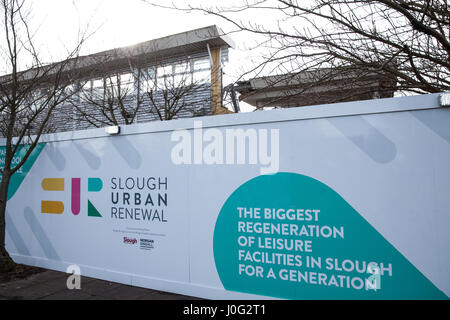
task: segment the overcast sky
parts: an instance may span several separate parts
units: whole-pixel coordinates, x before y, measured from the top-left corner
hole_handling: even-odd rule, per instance
[[[45,50],[51,55],[63,45],[69,47],[76,42],[79,27],[88,29],[94,33],[83,49],[83,54],[88,54],[119,47],[130,45],[157,38],[215,24],[227,32],[231,30],[231,26],[224,21],[217,17],[210,16],[197,12],[188,13],[180,11],[154,7],[140,0],[39,0],[33,2],[33,20],[39,27],[37,34],[40,38],[39,43],[49,47]],[[230,61],[237,66],[244,56],[251,56],[251,52],[245,49],[253,43],[248,37],[234,33],[229,36],[235,41],[236,48],[230,51]],[[207,1],[188,1],[192,3],[201,3],[212,5],[224,1],[211,0]],[[168,1],[153,0],[167,5]],[[227,5],[232,1],[227,0]]]
[[[87,49],[95,51],[104,50],[113,47],[119,47],[201,27],[215,23],[217,19],[200,14],[191,14],[165,9],[153,7],[139,0],[39,0],[33,2],[35,18],[44,22],[43,27],[65,42],[69,33],[77,32],[77,25],[86,26],[89,22],[91,30],[97,30],[94,36],[95,41],[91,41]]]

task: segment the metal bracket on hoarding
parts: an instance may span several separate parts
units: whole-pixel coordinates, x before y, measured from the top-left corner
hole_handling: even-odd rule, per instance
[[[105,128],[105,132],[110,135],[118,135],[120,132],[120,126],[110,126]]]
[[[441,107],[450,107],[450,92],[445,92],[441,94],[440,94],[439,98],[439,102]]]

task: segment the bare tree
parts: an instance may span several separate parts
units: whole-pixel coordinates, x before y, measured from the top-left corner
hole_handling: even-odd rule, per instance
[[[77,56],[85,37],[81,36],[77,44],[73,50],[67,53],[66,59],[61,62],[53,64],[46,64],[42,62],[33,42],[33,36],[30,32],[28,15],[30,11],[25,0],[1,0],[0,6],[2,34],[4,38],[1,42],[0,52],[3,65],[6,69],[7,75],[0,77],[0,133],[3,137],[1,176],[0,193],[0,271],[9,271],[15,266],[5,247],[5,217],[10,181],[14,174],[24,165],[39,143],[41,135],[51,130],[51,120],[53,113],[76,91],[69,85],[72,81],[70,70],[74,68],[77,62]]]
[[[138,99],[136,99],[136,94],[134,86],[137,80],[132,70],[127,73],[116,71],[106,72],[106,68],[102,70],[101,76],[98,75],[91,80],[77,83],[80,89],[78,95],[74,95],[70,101],[75,111],[72,120],[80,124],[84,123],[90,126],[99,127],[123,124],[127,125],[134,122],[138,113],[141,109],[143,103]],[[98,65],[95,69],[99,69]]]
[[[160,121],[171,120],[183,114],[188,115],[192,117],[206,115],[207,111],[204,109],[209,98],[195,98],[202,88],[205,79],[195,79],[189,68],[189,60],[179,65],[186,66],[180,70],[170,71],[166,73],[162,74],[155,73],[154,68],[148,68],[140,71],[140,78],[141,80],[140,91],[142,95],[140,99],[148,102],[144,109]],[[158,69],[163,70],[163,67]]]
[[[403,93],[430,93],[450,90],[450,15],[449,4],[447,0],[320,0],[303,1],[291,0],[247,0],[231,7],[216,7],[173,5],[169,8],[190,11],[195,10],[219,17],[233,26],[233,32],[240,31],[249,32],[261,38],[259,45],[264,48],[261,61],[239,76],[256,75],[286,75],[290,77],[318,69],[327,71],[317,73],[318,77],[308,85],[311,87],[328,79],[339,79],[342,74],[353,72],[355,81],[360,81],[369,74],[389,75],[397,80],[384,90],[397,90]],[[256,18],[263,16],[267,18],[267,23],[257,23]],[[269,24],[270,17],[276,17],[276,23]],[[349,79],[339,82],[348,84]]]
[[[180,116],[198,116],[207,114],[205,107],[209,97],[203,97],[199,92],[204,91],[206,79],[196,79],[191,69],[189,60],[171,64],[161,64],[155,61],[149,66],[141,66],[138,62],[134,62],[128,59],[129,69],[112,71],[104,64],[98,64],[90,77],[94,80],[85,81],[78,95],[73,97],[70,101],[76,112],[74,121],[97,127],[123,124],[127,125],[137,121],[138,115],[147,120],[157,120],[164,121],[173,119]],[[109,58],[104,62],[110,62]]]

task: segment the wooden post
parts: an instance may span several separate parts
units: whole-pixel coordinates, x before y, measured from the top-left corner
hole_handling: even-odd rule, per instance
[[[212,61],[211,74],[211,113],[214,115],[219,114],[222,107],[221,95],[222,83],[221,75],[220,60],[220,48],[211,48],[210,51]]]

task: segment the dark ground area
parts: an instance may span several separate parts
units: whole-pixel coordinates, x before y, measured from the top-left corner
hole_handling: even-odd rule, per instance
[[[66,284],[69,274],[33,267],[21,265],[17,265],[16,269],[12,272],[0,274],[0,300],[197,300],[197,298],[170,293],[137,287],[81,276],[81,289],[77,289],[69,290]]]
[[[17,264],[15,269],[13,271],[6,273],[0,273],[0,284],[20,279],[23,279],[28,277],[34,274],[40,273],[46,271],[45,269],[18,264]]]

